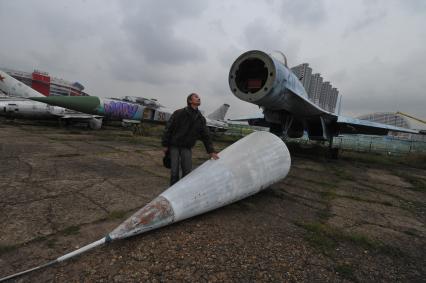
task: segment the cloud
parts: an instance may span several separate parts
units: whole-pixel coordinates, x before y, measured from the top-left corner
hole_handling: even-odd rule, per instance
[[[188,0],[186,1],[160,1],[163,5],[160,4],[156,1],[132,2],[131,10],[128,9],[128,2],[123,2],[126,7],[123,23],[121,27],[127,37],[128,42],[137,54],[141,55],[147,63],[154,64],[159,63],[173,65],[195,62],[203,60],[206,56],[200,46],[196,44],[197,40],[193,40],[188,36],[189,31],[176,28],[179,23],[190,18],[197,18],[205,7],[201,1]]]
[[[422,78],[426,64],[426,34],[425,1],[373,0],[363,1],[311,0],[226,1],[218,0],[155,1],[113,0],[76,0],[72,2],[49,0],[29,1],[28,0],[0,1],[0,26],[2,33],[0,52],[0,66],[25,71],[40,69],[54,76],[82,83],[90,94],[105,96],[144,95],[157,98],[171,108],[181,107],[187,94],[197,90],[203,98],[203,107],[208,113],[224,102],[231,103],[230,117],[244,116],[259,112],[257,106],[238,100],[229,92],[228,75],[230,66],[239,55],[251,49],[260,49],[269,53],[275,50],[284,52],[291,66],[306,62],[339,89],[344,98],[343,104],[345,112],[360,113],[397,109],[424,118],[424,95],[425,83]]]
[[[319,24],[323,23],[327,18],[327,14],[325,8],[324,2],[321,0],[311,0],[299,1],[289,0],[281,1],[280,18],[282,18],[283,22],[289,22],[296,26],[308,26],[311,28],[315,28]]]
[[[387,15],[387,11],[381,5],[379,9],[376,2],[372,1],[373,2],[368,2],[364,8],[362,12],[361,12],[355,17],[355,21],[350,23],[345,29],[343,33],[343,37],[350,36],[354,33],[366,31],[364,30],[371,28],[372,25],[379,24]]]
[[[408,54],[397,62],[392,63],[383,61],[377,58],[365,65],[358,68],[352,72],[356,75],[349,84],[345,86],[346,92],[343,97],[344,106],[343,109],[351,113],[364,114],[375,112],[393,112],[400,111],[408,113],[418,113],[418,115],[424,114],[424,105],[426,105],[426,98],[423,93],[426,88],[426,81],[419,78],[419,69],[412,67],[418,65],[425,66],[426,62],[426,58],[420,54],[420,50],[419,53]]]

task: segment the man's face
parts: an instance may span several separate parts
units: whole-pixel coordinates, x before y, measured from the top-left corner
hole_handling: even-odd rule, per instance
[[[193,94],[191,97],[191,105],[196,106],[196,107],[200,106],[201,103],[200,98],[197,94]]]

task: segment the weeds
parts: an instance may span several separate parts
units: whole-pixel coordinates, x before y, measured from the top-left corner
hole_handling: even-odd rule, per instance
[[[303,228],[308,232],[305,238],[312,246],[321,252],[326,255],[331,256],[339,242],[347,242],[360,247],[395,257],[400,257],[404,255],[402,251],[398,249],[370,239],[364,235],[353,233],[349,233],[337,228],[318,222],[305,223],[295,222],[296,225]]]
[[[423,180],[415,177],[406,173],[399,172],[395,172],[396,175],[405,180],[412,185],[408,188],[410,189],[419,192],[426,192],[426,182]]]
[[[67,236],[79,234],[80,227],[78,226],[70,226],[61,231],[64,236]]]
[[[356,282],[358,282],[358,281],[354,274],[354,270],[352,266],[350,265],[345,264],[343,265],[339,265],[334,268],[335,271],[341,276],[346,279]]]
[[[128,211],[117,210],[119,211],[112,211],[108,214],[107,219],[112,220],[122,219],[126,216],[127,212]]]
[[[6,253],[17,249],[19,247],[16,245],[0,245],[0,255]]]

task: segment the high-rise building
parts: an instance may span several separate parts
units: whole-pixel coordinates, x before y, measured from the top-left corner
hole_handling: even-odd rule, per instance
[[[315,104],[319,105],[319,99],[321,92],[322,85],[323,79],[319,73],[317,73],[312,75],[309,88],[308,95],[311,99]]]
[[[308,92],[312,74],[312,68],[310,68],[308,63],[304,63],[291,68],[291,69],[296,76],[298,77],[305,89],[308,94],[309,99],[310,98]]]
[[[323,82],[323,79],[319,73],[312,74],[312,68],[310,68],[308,63],[304,63],[291,68],[292,72],[298,77],[305,89],[308,95],[309,100],[313,102],[313,103],[330,112],[334,112],[335,111],[338,98],[338,90],[335,88],[333,88],[330,82]]]
[[[337,103],[338,101],[339,93],[337,89],[338,88],[331,88],[330,98],[329,107],[330,107],[329,111],[331,112],[335,112],[336,110]]]
[[[329,111],[330,106],[329,108],[331,90],[332,86],[331,86],[330,82],[327,81],[322,83],[321,90],[319,100],[319,106],[324,109],[328,111]]]

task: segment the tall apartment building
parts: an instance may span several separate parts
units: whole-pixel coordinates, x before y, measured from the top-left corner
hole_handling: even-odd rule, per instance
[[[323,79],[319,73],[312,74],[312,68],[310,68],[308,63],[304,63],[291,68],[292,72],[298,77],[305,89],[308,95],[309,100],[313,102],[313,103],[330,112],[334,112],[335,111],[338,98],[338,90],[335,88],[333,88],[330,82],[323,82]]]
[[[329,111],[331,112],[335,112],[336,110],[338,100],[339,96],[339,92],[338,92],[337,88],[331,88],[330,98],[329,107]]]
[[[323,79],[319,73],[317,73],[312,75],[309,88],[308,95],[315,104],[319,105],[319,100],[321,92],[322,85]]]
[[[320,95],[319,100],[319,106],[324,109],[328,111],[329,111],[330,106],[329,108],[331,90],[332,86],[331,86],[330,82],[327,81],[322,83]]]
[[[311,97],[309,97],[309,92],[308,92],[312,74],[312,68],[310,68],[308,63],[304,63],[291,68],[291,69],[296,76],[298,77],[305,89],[308,94],[309,99],[311,99]]]

